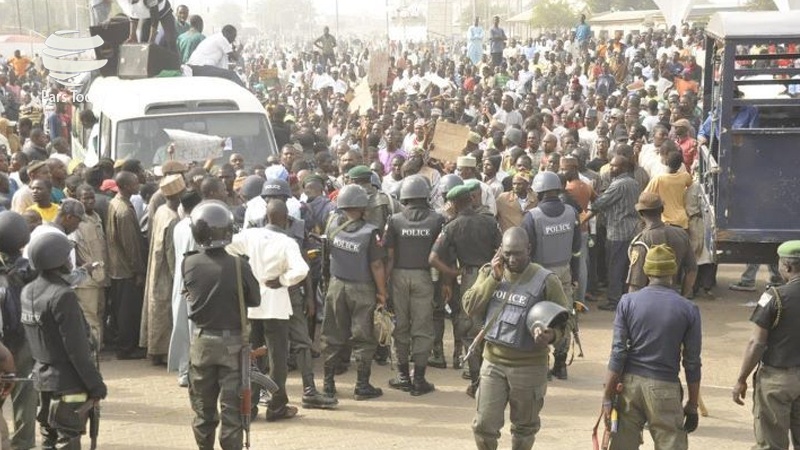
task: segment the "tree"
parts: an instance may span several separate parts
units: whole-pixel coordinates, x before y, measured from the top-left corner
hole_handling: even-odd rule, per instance
[[[586,0],[587,7],[592,13],[596,13],[609,11],[630,10],[651,10],[658,9],[657,5],[651,0]]]
[[[460,25],[464,33],[474,22],[475,17],[480,18],[480,25],[486,30],[492,27],[492,19],[496,14],[502,18],[507,18],[508,10],[506,2],[499,2],[487,0],[470,0],[474,7],[475,12],[474,16],[472,5],[463,7],[460,17]]]
[[[549,29],[570,29],[576,25],[578,21],[577,14],[567,2],[566,0],[544,0],[536,3],[532,10],[531,25],[536,28]]]

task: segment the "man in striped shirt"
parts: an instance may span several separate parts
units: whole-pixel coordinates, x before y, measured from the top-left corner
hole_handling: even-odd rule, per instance
[[[606,219],[607,226],[606,255],[608,278],[607,303],[598,307],[604,310],[615,311],[617,303],[623,293],[629,263],[627,249],[630,242],[636,233],[639,222],[639,218],[635,209],[639,194],[639,185],[632,176],[633,167],[630,160],[622,156],[615,156],[610,163],[611,168],[612,182],[602,195],[589,206],[591,213],[581,221],[585,222],[598,213],[603,213]]]

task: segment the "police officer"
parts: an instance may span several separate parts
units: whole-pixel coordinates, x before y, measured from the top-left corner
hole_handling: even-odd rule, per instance
[[[390,217],[385,234],[385,246],[389,254],[387,271],[390,275],[394,310],[397,324],[394,333],[394,337],[398,363],[398,376],[389,382],[390,387],[408,392],[415,396],[422,395],[434,390],[434,386],[425,379],[426,368],[433,341],[433,308],[434,286],[427,257],[444,223],[444,218],[429,208],[428,199],[430,191],[428,180],[420,175],[413,175],[401,181],[400,200],[405,206],[405,210]],[[413,348],[414,378],[412,383],[409,374],[409,352]]]
[[[447,365],[444,357],[443,342],[445,327],[445,317],[448,316],[442,292],[442,287],[446,281],[436,269],[432,268],[432,275],[435,281],[433,320],[434,332],[434,341],[431,355],[428,361],[428,366],[445,369]],[[452,174],[442,176],[437,187],[437,192],[432,196],[434,209],[447,222],[456,217],[451,203],[447,201],[446,196],[450,189],[456,186],[465,184],[458,175]],[[463,344],[454,329],[454,343],[453,368],[461,369],[461,356]],[[451,266],[455,266],[456,260],[444,261]],[[456,280],[447,280],[452,285]]]
[[[392,198],[381,190],[380,181],[379,177],[365,165],[361,165],[351,168],[347,173],[350,183],[361,186],[367,192],[369,202],[364,215],[364,219],[367,223],[375,226],[378,230],[378,235],[382,239],[386,224],[389,218],[395,212],[394,202]],[[379,345],[376,350],[374,358],[379,365],[386,365],[390,351],[389,347]]]
[[[243,427],[240,414],[239,394],[241,371],[250,367],[240,367],[239,352],[243,344],[242,331],[241,301],[247,307],[259,306],[261,300],[258,283],[245,259],[227,254],[224,247],[231,241],[234,228],[234,219],[226,204],[216,200],[207,200],[195,207],[190,216],[192,234],[200,250],[187,253],[181,268],[188,299],[189,317],[196,326],[190,348],[189,389],[190,401],[196,417],[193,423],[194,437],[199,448],[210,449],[214,447],[216,425],[221,419],[220,443],[223,449],[242,449]],[[221,415],[217,408],[217,402],[221,403]]]
[[[370,385],[371,366],[377,344],[373,331],[373,313],[376,306],[385,306],[387,297],[384,260],[386,256],[384,249],[380,246],[377,227],[366,222],[364,215],[369,203],[367,192],[358,185],[347,185],[340,190],[337,203],[343,214],[335,216],[329,223],[326,230],[329,243],[330,271],[331,277],[326,297],[325,316],[322,325],[322,338],[324,358],[324,392],[330,396],[336,396],[335,372],[342,348],[350,341],[357,364],[357,381],[354,393],[355,400],[365,400],[381,396],[383,391]]]
[[[430,264],[445,277],[445,283],[442,290],[445,301],[449,302],[456,315],[461,309],[461,300],[464,292],[471,287],[477,278],[479,268],[490,261],[499,245],[502,237],[498,224],[493,217],[477,213],[473,207],[469,188],[464,185],[453,187],[447,194],[447,200],[451,201],[457,216],[443,228],[432,249],[429,259]],[[455,325],[465,347],[469,347],[480,328],[480,323],[472,321],[463,313]],[[471,385],[467,389],[467,395],[473,396],[478,387],[480,366],[480,354],[475,354],[468,361]],[[451,282],[461,275],[461,283],[458,295],[452,293]],[[447,262],[456,260],[458,268]]]
[[[2,340],[14,357],[17,377],[29,377],[34,363],[20,318],[21,312],[21,293],[24,286],[36,278],[36,271],[29,267],[28,260],[22,257],[21,251],[31,238],[26,220],[19,214],[9,211],[2,211],[0,215],[0,287],[0,300],[2,315]],[[35,428],[37,395],[31,383],[16,383],[11,391],[11,399],[14,418],[14,430],[11,441],[13,448],[33,448],[35,444]]]
[[[568,298],[572,298],[572,279],[578,279],[577,273],[572,273],[570,266],[577,268],[577,264],[570,264],[579,257],[581,248],[581,237],[576,209],[562,202],[559,196],[562,186],[559,176],[553,172],[543,171],[536,175],[532,183],[532,189],[537,195],[539,202],[537,207],[527,212],[523,218],[522,227],[528,235],[531,249],[531,260],[556,274],[562,284],[562,288]],[[562,380],[567,380],[567,371],[566,360],[570,342],[569,333],[554,350],[554,364],[550,375]]]
[[[643,429],[647,423],[656,449],[684,450],[688,448],[688,435],[698,427],[698,407],[701,376],[701,351],[702,341],[701,318],[698,307],[672,289],[672,280],[678,269],[674,254],[667,245],[654,245],[647,253],[643,268],[649,279],[648,287],[636,292],[624,294],[618,304],[614,324],[614,333],[603,398],[602,409],[607,428],[611,425],[613,408],[618,412],[618,427],[611,441],[610,450],[631,450],[639,448]],[[679,378],[681,363],[684,369],[688,390],[686,405],[682,405],[683,391]]]
[[[796,344],[800,339],[800,316],[798,306],[800,302],[800,241],[786,241],[778,247],[779,271],[786,284],[768,289],[760,298],[750,320],[754,323],[753,332],[746,348],[738,379],[733,389],[733,401],[743,406],[749,374],[760,364],[754,377],[754,405],[753,409],[756,444],[753,449],[790,449],[788,434],[791,430],[793,445],[797,449],[799,437],[796,432],[800,426],[800,419],[795,412],[800,392],[800,384],[796,382],[800,369],[800,353]]]
[[[697,266],[694,252],[690,244],[688,232],[679,227],[666,224],[662,221],[663,203],[657,193],[643,192],[635,206],[637,211],[644,221],[645,226],[642,232],[636,235],[630,244],[628,252],[630,263],[628,278],[629,292],[634,292],[647,286],[648,278],[644,271],[644,262],[648,249],[654,245],[666,244],[674,251],[679,270],[678,274],[683,278],[681,293],[688,298],[693,292],[693,288],[697,271]]]
[[[84,425],[77,410],[88,401],[98,402],[106,396],[107,390],[98,369],[93,361],[90,345],[90,331],[79,305],[77,296],[65,278],[71,273],[70,255],[72,244],[64,233],[54,228],[38,234],[32,239],[28,247],[28,253],[32,266],[39,271],[38,277],[23,288],[21,297],[22,321],[35,363],[32,372],[34,385],[40,394],[40,409],[37,417],[43,437],[43,448],[80,449],[80,435]]]
[[[568,318],[569,301],[562,288],[560,280],[552,272],[530,261],[530,250],[526,231],[518,227],[512,227],[503,234],[501,249],[493,255],[491,262],[480,269],[477,281],[464,293],[464,307],[466,312],[484,326],[486,342],[477,401],[477,412],[472,426],[477,448],[481,450],[495,450],[503,426],[505,405],[510,404],[512,449],[519,450],[531,449],[541,425],[539,416],[546,392],[549,345],[556,345],[567,333],[562,327]]]
[[[387,194],[375,187],[372,181],[374,173],[365,165],[360,165],[354,167],[347,172],[350,183],[361,186],[367,193],[369,202],[364,215],[364,220],[368,223],[374,225],[382,235],[389,217],[394,213],[392,200]]]

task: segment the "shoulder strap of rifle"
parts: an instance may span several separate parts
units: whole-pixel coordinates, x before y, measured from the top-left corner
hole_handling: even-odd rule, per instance
[[[241,332],[242,340],[245,345],[249,344],[249,341],[247,337],[247,317],[244,299],[243,286],[241,262],[241,258],[234,255],[235,261],[237,284],[237,291],[240,314]]]

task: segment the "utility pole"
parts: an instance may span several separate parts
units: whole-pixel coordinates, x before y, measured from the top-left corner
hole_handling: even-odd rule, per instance
[[[46,18],[47,28],[47,35],[49,36],[51,33],[50,11],[50,6],[48,1],[45,1]]]
[[[20,4],[19,0],[16,0],[16,12],[17,16],[18,34],[22,34],[22,28],[21,15]]]

